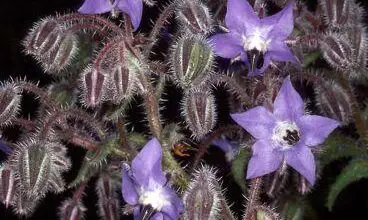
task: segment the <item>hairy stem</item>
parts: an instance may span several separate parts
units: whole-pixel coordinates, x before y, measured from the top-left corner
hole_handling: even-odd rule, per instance
[[[262,179],[261,177],[257,177],[251,180],[249,199],[248,197],[248,202],[246,205],[245,213],[244,214],[243,219],[246,220],[253,220],[252,212],[259,202],[260,193],[262,185]]]

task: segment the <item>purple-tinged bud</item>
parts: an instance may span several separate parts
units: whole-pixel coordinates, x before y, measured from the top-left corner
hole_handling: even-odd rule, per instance
[[[346,90],[339,85],[331,81],[325,81],[319,84],[316,84],[315,88],[316,94],[316,101],[319,108],[324,114],[329,117],[337,120],[341,122],[346,125],[351,121],[352,109],[350,97]]]
[[[350,28],[348,30],[348,34],[353,50],[353,54],[352,58],[353,62],[352,69],[349,73],[350,78],[359,79],[366,77],[367,66],[368,44],[368,40],[367,42],[368,36],[367,31],[365,27],[361,25],[357,25]]]
[[[342,71],[350,69],[354,64],[353,60],[352,59],[353,53],[353,49],[348,39],[344,36],[340,34],[330,32],[332,33],[327,33],[324,38],[320,43],[320,47],[322,52],[323,52],[323,56],[326,60],[332,67]]]
[[[96,187],[96,191],[98,196],[98,200],[99,214],[102,219],[116,220],[120,219],[120,206],[119,197],[117,192],[120,188],[120,181],[115,181],[118,179],[112,179],[114,178],[108,175],[102,174],[101,175],[97,182]]]
[[[217,219],[220,208],[220,200],[222,196],[221,188],[218,183],[219,181],[216,177],[215,171],[211,167],[204,166],[194,174],[194,179],[190,183],[188,188],[184,194],[183,200],[185,208],[183,216],[185,220],[206,220]]]
[[[349,20],[352,13],[351,10],[352,9],[351,4],[352,4],[351,0],[319,0],[319,2],[321,6],[323,14],[325,19],[324,20],[326,24],[329,28],[340,28],[345,26]]]
[[[65,80],[61,80],[60,82],[56,83],[50,85],[47,90],[49,97],[61,106],[72,106],[76,103],[77,99],[76,91],[74,86],[69,81]]]
[[[73,34],[67,34],[62,36],[59,43],[51,50],[46,54],[40,57],[40,60],[45,71],[48,72],[58,72],[65,69],[70,63],[75,55],[78,49],[77,47],[78,45],[77,37]]]
[[[35,24],[28,34],[23,43],[24,47],[25,47],[26,53],[36,55],[36,57],[42,56],[47,53],[54,49],[58,44],[60,40],[60,36],[62,32],[62,28],[56,20],[51,17],[43,19]]]
[[[185,120],[189,128],[192,132],[192,136],[197,139],[200,139],[210,132],[213,127],[215,126],[217,117],[216,118],[216,113],[215,98],[210,92],[199,89],[190,89],[185,96],[183,102],[181,103],[182,107],[182,114],[185,118]]]
[[[177,18],[181,24],[185,27],[189,29],[192,34],[199,34],[197,33],[207,34],[212,31],[213,25],[213,20],[209,11],[208,7],[202,3],[198,0],[183,0],[178,9],[176,15],[177,13]]]
[[[15,190],[15,183],[14,172],[5,164],[6,165],[2,164],[0,168],[0,197],[1,201],[5,204],[6,208],[14,202]]]
[[[117,65],[111,73],[110,80],[111,85],[112,83],[112,88],[114,92],[113,97],[114,102],[119,103],[124,99],[131,97],[133,93],[135,88],[136,74],[124,66],[120,65]]]
[[[40,199],[35,197],[31,197],[27,195],[27,193],[17,188],[16,194],[16,198],[14,204],[14,209],[16,213],[20,215],[27,216],[31,215],[39,203]]]
[[[101,102],[104,98],[105,93],[107,88],[106,89],[107,82],[106,77],[102,72],[95,69],[89,68],[87,68],[82,75],[82,97],[83,95],[82,101],[85,106],[88,106],[93,107],[101,103]]]
[[[59,215],[60,219],[65,220],[78,220],[83,219],[85,211],[87,210],[83,204],[81,202],[73,200],[74,199],[68,199],[64,201],[59,209]]]
[[[210,45],[203,37],[194,35],[187,34],[180,38],[179,38],[175,45],[172,46],[171,51],[171,61],[172,76],[176,83],[177,83],[184,88],[198,85],[203,82],[206,75],[211,74],[213,66],[214,54],[212,47]]]
[[[17,114],[20,108],[21,100],[21,89],[15,85],[10,83],[9,84],[5,84],[0,87],[0,126],[3,126],[11,123],[11,121]]]

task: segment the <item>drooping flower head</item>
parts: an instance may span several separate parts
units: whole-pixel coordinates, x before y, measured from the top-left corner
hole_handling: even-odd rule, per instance
[[[222,150],[225,154],[226,160],[229,162],[231,162],[239,152],[239,143],[235,142],[237,141],[232,141],[227,139],[224,137],[223,137],[213,141],[212,144]]]
[[[325,117],[314,115],[306,115],[304,111],[304,104],[302,99],[293,87],[288,76],[284,81],[282,86],[273,104],[273,112],[268,111],[265,107],[259,106],[251,109],[243,113],[233,114],[231,116],[235,122],[241,126],[253,136],[257,140],[253,146],[253,155],[250,160],[248,165],[247,176],[248,179],[264,175],[272,172],[279,168],[284,162],[297,171],[303,176],[313,185],[315,182],[315,164],[314,157],[311,151],[311,147],[321,144],[327,137],[339,124],[339,122]]]
[[[78,10],[78,12],[85,14],[100,14],[108,12],[113,10],[118,9],[123,12],[128,14],[130,17],[134,30],[137,30],[141,21],[143,10],[143,4],[142,0],[85,0],[83,4]]]
[[[211,40],[217,55],[226,58],[239,58],[248,65],[249,74],[258,75],[262,74],[270,64],[271,60],[278,61],[289,61],[297,64],[296,59],[286,44],[285,39],[290,35],[293,30],[293,12],[294,0],[292,0],[277,14],[260,19],[256,14],[250,5],[247,0],[228,0],[225,22],[230,32],[222,34],[217,34],[211,37]]]
[[[167,180],[162,170],[162,152],[160,144],[156,138],[150,140],[133,160],[130,168],[126,163],[123,169],[122,182],[122,194],[125,201],[134,207],[134,219],[146,219],[157,220],[161,219],[177,220],[184,209],[183,204],[180,198],[176,195],[175,191],[167,184]]]

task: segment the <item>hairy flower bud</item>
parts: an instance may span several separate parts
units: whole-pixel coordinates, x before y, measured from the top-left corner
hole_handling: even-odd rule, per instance
[[[337,120],[345,124],[349,124],[352,114],[352,109],[350,97],[346,91],[340,85],[330,81],[324,81],[323,83],[317,84],[315,88],[316,94],[316,99],[318,106],[323,113],[327,116]]]
[[[77,38],[74,34],[68,34],[61,36],[59,42],[54,48],[44,55],[39,58],[42,63],[44,70],[48,72],[52,71],[56,71],[57,72],[62,70],[69,65],[71,61],[75,55],[78,49],[77,46],[78,43]]]
[[[15,193],[15,181],[14,174],[13,170],[10,169],[8,165],[4,165],[4,164],[0,166],[0,199],[5,205],[7,207],[11,204],[12,204],[14,199]]]
[[[352,59],[353,51],[353,49],[348,40],[345,36],[335,33],[327,33],[324,38],[320,43],[320,47],[322,52],[323,52],[323,56],[330,65],[335,68],[339,70],[346,70],[351,68],[354,63]]]
[[[118,194],[117,192],[120,188],[120,182],[115,179],[114,179],[110,176],[103,174],[102,174],[98,180],[96,186],[96,191],[98,196],[98,200],[99,214],[101,218],[106,219],[112,219],[110,220],[116,219],[116,220],[120,219],[120,204]]]
[[[176,43],[171,50],[171,61],[172,77],[180,86],[185,87],[195,86],[201,83],[206,75],[211,73],[212,69],[214,53],[210,45],[203,37],[197,36],[187,34],[179,39]]]
[[[209,92],[198,89],[191,89],[186,94],[182,103],[182,113],[189,128],[192,132],[192,134],[196,139],[200,139],[210,132],[213,127],[215,126],[216,122],[216,114],[215,99],[213,95]]]
[[[177,14],[177,18],[180,22],[180,23],[191,31],[191,33],[196,34],[198,33],[207,34],[212,30],[212,27],[213,21],[209,11],[208,7],[199,1],[197,0],[184,0],[178,8]]]
[[[68,199],[64,201],[59,209],[59,215],[60,219],[67,220],[78,220],[83,219],[84,214],[87,209],[85,207],[81,202],[74,201],[73,199]]]
[[[352,13],[351,11],[352,7],[351,8],[352,1],[350,0],[319,0],[319,2],[322,8],[322,11],[324,15],[326,25],[331,28],[339,28],[345,26],[349,20],[350,17]]]
[[[82,75],[82,97],[83,95],[82,101],[84,105],[93,107],[99,104],[104,98],[105,93],[107,88],[106,89],[107,81],[105,75],[101,72],[95,69],[89,68],[87,68]]]
[[[112,85],[112,89],[114,90],[113,99],[116,103],[120,103],[123,99],[131,96],[134,90],[136,77],[134,73],[124,66],[120,65],[117,65],[115,69],[111,72],[110,81]]]
[[[5,84],[0,87],[0,126],[6,125],[12,122],[10,121],[15,117],[18,112],[20,108],[21,100],[21,89],[13,84]]]
[[[185,208],[184,215],[184,220],[207,220],[216,219],[220,209],[220,205],[221,189],[218,183],[214,170],[208,167],[204,166],[194,174],[194,179],[190,183],[188,188],[184,194],[183,200]]]
[[[31,54],[38,56],[41,56],[49,52],[55,48],[58,44],[60,40],[61,27],[55,19],[51,17],[47,17],[36,23],[30,31],[24,41],[23,44],[26,50],[26,53]]]

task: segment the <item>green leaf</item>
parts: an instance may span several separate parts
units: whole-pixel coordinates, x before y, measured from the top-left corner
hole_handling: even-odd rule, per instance
[[[343,158],[368,156],[367,153],[366,149],[359,147],[356,140],[338,133],[334,133],[333,135],[329,135],[331,136],[325,141],[322,153],[318,155],[318,160],[321,168],[336,160]]]
[[[308,202],[304,200],[300,200],[300,198],[294,198],[296,199],[291,199],[286,202],[282,211],[282,213],[283,219],[288,220],[296,220],[313,219],[317,219],[317,216],[315,212],[311,206]]]
[[[245,148],[242,148],[239,153],[232,162],[232,172],[235,182],[242,188],[243,192],[246,192],[247,187],[245,183],[245,175],[246,167],[251,155],[250,154],[249,150]]]
[[[359,159],[357,160],[352,160],[347,167],[345,167],[343,171],[341,173],[337,178],[336,182],[331,186],[326,205],[331,212],[334,203],[339,194],[344,188],[350,184],[363,178],[368,178],[368,160]]]

